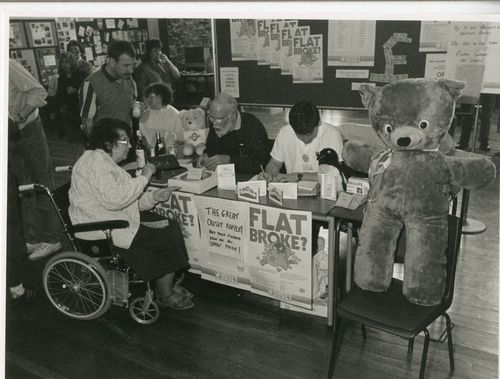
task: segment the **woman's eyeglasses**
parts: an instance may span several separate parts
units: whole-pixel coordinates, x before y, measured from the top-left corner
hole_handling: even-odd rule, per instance
[[[115,141],[118,143],[127,145],[131,143],[130,142],[128,138],[126,138],[124,139]]]

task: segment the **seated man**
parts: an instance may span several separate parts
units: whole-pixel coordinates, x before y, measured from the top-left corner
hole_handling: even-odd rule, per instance
[[[160,229],[146,227],[140,223],[140,210],[149,210],[157,203],[167,201],[175,187],[168,187],[149,192],[144,191],[156,169],[150,162],[143,167],[141,175],[132,178],[119,164],[125,160],[131,147],[128,134],[129,126],[125,121],[104,118],[98,121],[92,131],[89,149],[81,156],[74,166],[71,179],[69,215],[74,224],[110,220],[126,220],[129,224],[128,228],[112,230],[113,241],[121,256],[142,280],[155,282],[155,294],[158,305],[180,310],[192,308],[191,293],[174,280],[174,275],[189,268],[188,255],[179,224],[170,220],[168,226]],[[89,240],[104,239],[106,235],[101,231],[78,232],[76,237]]]
[[[306,180],[317,180],[318,164],[317,154],[326,148],[332,148],[337,154],[340,161],[342,154],[343,138],[334,126],[321,121],[318,109],[314,104],[308,101],[300,101],[293,106],[289,113],[289,124],[281,128],[275,140],[271,154],[271,158],[265,169],[265,172],[260,174],[260,178],[268,180],[276,180],[284,163],[287,173],[311,173],[302,177]],[[313,222],[312,252],[314,256],[318,251],[317,239],[321,223]]]
[[[333,148],[341,161],[343,143],[342,136],[338,130],[333,126],[327,123],[321,121],[318,109],[314,104],[308,101],[302,101],[295,104],[291,109],[289,113],[289,124],[282,127],[277,136],[271,154],[271,158],[266,167],[265,172],[262,176],[267,180],[275,177],[277,177],[284,163],[287,173],[311,173],[316,178],[315,173],[318,173],[318,166],[317,153],[321,152],[324,148]]]
[[[236,173],[242,173],[255,174],[261,171],[261,167],[265,166],[269,159],[268,139],[266,130],[262,124],[254,115],[247,113],[239,112],[236,100],[231,96],[224,93],[219,93],[212,101],[209,108],[209,118],[212,123],[209,132],[206,143],[206,151],[201,163],[209,170],[214,170],[219,164],[225,164],[234,163]]]

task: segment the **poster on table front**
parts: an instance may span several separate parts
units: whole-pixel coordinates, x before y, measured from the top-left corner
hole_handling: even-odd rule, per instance
[[[197,209],[195,203],[195,196],[184,192],[174,191],[168,201],[156,205],[152,210],[156,213],[164,217],[177,220],[182,231],[188,254],[192,272],[200,273],[201,268],[201,254],[204,250],[202,247],[199,224],[198,225]],[[157,188],[149,187],[148,191],[156,190]]]
[[[196,204],[200,223],[203,251],[201,265],[201,274],[203,279],[247,290],[250,290],[250,282],[246,267],[245,254],[244,232],[247,228],[248,203],[209,197],[196,196]]]
[[[248,227],[246,231],[246,265],[249,271],[252,292],[311,310],[312,298],[312,269],[311,246],[311,222],[312,216],[310,212],[283,209],[251,204],[248,208]]]

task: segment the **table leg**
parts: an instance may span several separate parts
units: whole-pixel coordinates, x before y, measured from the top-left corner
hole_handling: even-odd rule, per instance
[[[352,245],[353,227],[353,223],[349,222],[347,226],[347,236],[346,259],[346,293],[350,291],[351,287],[352,279]]]
[[[335,238],[337,234],[335,226],[335,217],[329,217],[328,220],[328,302],[327,306],[328,326],[332,326],[335,331],[335,317],[334,313],[336,309],[336,290],[337,292],[335,269],[336,271],[336,256],[338,253],[338,249],[336,248],[338,244],[338,238]]]

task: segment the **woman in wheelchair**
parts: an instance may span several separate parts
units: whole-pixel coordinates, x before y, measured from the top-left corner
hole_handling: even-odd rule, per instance
[[[169,220],[167,228],[149,228],[140,224],[140,211],[149,210],[157,203],[167,201],[171,194],[176,188],[168,187],[149,192],[144,191],[156,169],[154,165],[148,163],[142,170],[142,174],[133,178],[118,164],[125,160],[131,147],[128,134],[129,125],[117,119],[102,119],[96,123],[90,141],[90,148],[79,159],[73,168],[69,193],[69,215],[73,224],[112,220],[126,220],[130,225],[126,228],[112,230],[113,242],[122,258],[139,277],[146,281],[154,281],[156,300],[159,305],[180,310],[193,308],[192,294],[180,285],[179,281],[174,283],[175,274],[182,272],[189,268],[188,255],[181,231],[177,222]],[[105,238],[103,231],[77,232],[76,237],[80,239],[93,240]]]

